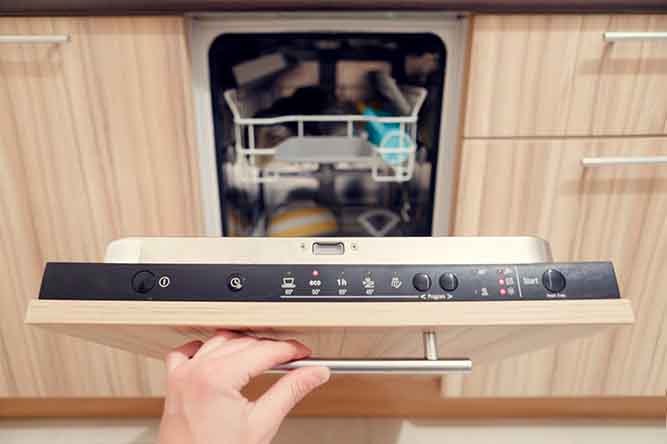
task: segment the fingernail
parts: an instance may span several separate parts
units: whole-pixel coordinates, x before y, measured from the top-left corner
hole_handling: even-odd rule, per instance
[[[320,383],[324,383],[328,381],[330,379],[331,373],[330,369],[326,367],[322,367],[323,371],[319,372],[320,382]]]
[[[301,342],[294,339],[289,339],[285,341],[285,342],[289,343],[295,347],[302,350],[306,355],[307,356],[311,355],[312,354],[312,350]]]

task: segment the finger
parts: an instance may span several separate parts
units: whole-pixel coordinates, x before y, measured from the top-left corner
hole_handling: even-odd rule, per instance
[[[203,344],[201,340],[196,340],[185,344],[175,349],[168,353],[165,359],[166,364],[168,372],[172,371],[176,368],[184,363],[189,361],[197,352]]]
[[[237,353],[257,343],[258,339],[253,337],[247,336],[242,336],[226,342],[214,350],[213,350],[205,356],[206,360],[216,360],[222,357]]]
[[[296,341],[290,340],[288,341],[259,341],[247,348],[236,353],[219,358],[212,365],[220,368],[219,376],[225,380],[220,382],[239,390],[245,386],[252,378],[275,366],[291,361],[307,357],[311,352],[307,347]]]
[[[213,351],[214,351],[229,341],[242,336],[241,334],[232,331],[220,330],[213,336],[207,340],[199,350],[194,357],[194,361],[198,361]]]
[[[250,422],[260,433],[264,437],[271,437],[278,429],[283,420],[292,409],[306,396],[329,379],[331,371],[325,367],[305,367],[291,371],[274,384],[269,390],[256,401],[250,414]]]

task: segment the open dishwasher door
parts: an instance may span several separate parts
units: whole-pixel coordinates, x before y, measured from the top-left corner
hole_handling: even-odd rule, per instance
[[[610,327],[631,324],[634,320],[630,302],[620,297],[612,264],[604,262],[553,263],[547,242],[532,237],[476,237],[394,238],[129,238],[110,243],[104,263],[49,263],[46,267],[39,298],[30,302],[26,323],[160,359],[169,350],[193,339],[205,339],[221,328],[239,330],[276,338],[295,338],[313,349],[313,357],[331,360],[359,359],[414,360],[424,362],[422,344],[424,333],[433,356],[463,356],[451,370],[469,370],[468,358],[477,365],[588,335]],[[371,365],[372,372],[392,370]]]

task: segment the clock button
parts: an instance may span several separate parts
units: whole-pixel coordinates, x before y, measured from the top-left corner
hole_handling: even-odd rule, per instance
[[[233,274],[228,277],[228,287],[231,291],[236,292],[240,291],[244,288],[244,284],[245,280],[241,275],[237,274]]]

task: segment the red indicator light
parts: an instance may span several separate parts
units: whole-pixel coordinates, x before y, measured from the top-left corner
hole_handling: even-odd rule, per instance
[[[501,296],[507,295],[506,294],[507,292],[505,288],[501,288],[499,291]]]
[[[503,279],[499,279],[498,282],[500,285],[505,285],[505,280]]]
[[[313,270],[312,272],[312,276],[314,277],[318,277],[320,273],[319,272],[318,270]]]

